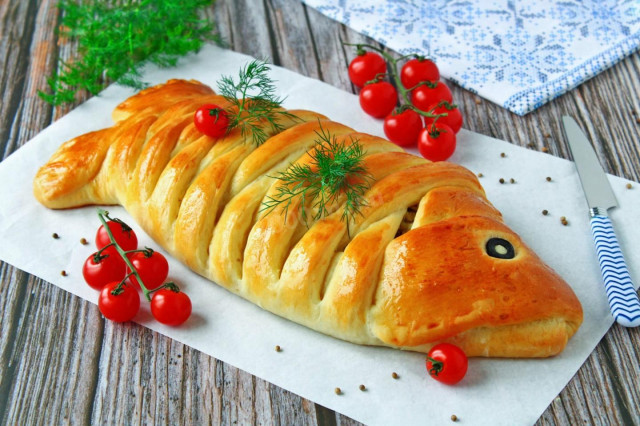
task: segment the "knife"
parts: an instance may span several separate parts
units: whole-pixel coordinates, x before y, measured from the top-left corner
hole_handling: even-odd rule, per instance
[[[611,221],[607,214],[607,210],[618,206],[617,201],[603,169],[589,141],[574,119],[568,116],[562,117],[564,131],[572,153],[589,208],[591,229],[612,315],[619,324],[626,327],[635,327],[640,325],[640,301],[629,273]]]

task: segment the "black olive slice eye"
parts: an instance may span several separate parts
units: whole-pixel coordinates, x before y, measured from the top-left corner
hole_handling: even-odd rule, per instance
[[[513,245],[508,241],[504,239],[500,238],[492,238],[487,241],[485,248],[488,255],[496,258],[505,259],[513,259],[515,256],[515,251]]]

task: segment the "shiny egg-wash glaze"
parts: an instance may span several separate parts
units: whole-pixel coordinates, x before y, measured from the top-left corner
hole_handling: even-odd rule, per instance
[[[39,171],[34,181],[34,195],[48,208],[68,208],[91,204],[122,204],[146,232],[173,255],[196,272],[272,312],[332,336],[362,344],[389,346],[425,352],[437,342],[448,341],[458,345],[470,356],[519,357],[542,357],[560,353],[582,322],[582,307],[570,287],[535,255],[503,222],[500,213],[489,203],[476,177],[463,167],[448,163],[433,163],[406,153],[385,139],[361,133],[309,111],[290,111],[300,119],[282,119],[283,131],[275,135],[267,126],[270,138],[258,148],[235,130],[219,141],[200,134],[193,124],[193,112],[205,102],[227,106],[227,101],[202,84],[193,81],[173,80],[130,97],[113,111],[114,127],[82,135],[64,144]],[[347,226],[340,209],[319,221],[305,223],[296,212],[305,207],[293,203],[286,217],[277,210],[267,215],[259,212],[264,198],[276,195],[277,174],[296,162],[310,162],[307,151],[315,145],[320,130],[347,142],[358,140],[366,152],[364,162],[374,182],[365,195],[366,204]]]

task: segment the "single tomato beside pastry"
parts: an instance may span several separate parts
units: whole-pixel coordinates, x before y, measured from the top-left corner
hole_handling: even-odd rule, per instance
[[[458,347],[452,344],[446,343],[442,343],[434,346],[428,353],[426,367],[431,377],[440,382],[451,385],[458,383],[465,377],[468,367],[468,359],[464,352]]]

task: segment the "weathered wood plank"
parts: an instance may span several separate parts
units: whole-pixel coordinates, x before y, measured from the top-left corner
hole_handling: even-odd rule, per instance
[[[3,159],[18,147],[16,133],[21,129],[15,128],[21,118],[23,110],[22,104],[23,94],[26,79],[25,75],[30,63],[29,48],[34,32],[35,21],[34,17],[36,12],[34,2],[4,2],[0,7],[0,24],[4,28],[0,40],[0,56],[4,60],[0,74],[0,124],[0,139],[3,144]]]
[[[93,321],[87,321],[87,309],[98,311],[94,306],[86,303],[52,285],[26,275],[20,281],[25,291],[19,307],[17,327],[13,334],[11,356],[8,363],[13,374],[3,375],[3,380],[12,380],[12,387],[6,395],[7,401],[3,418],[9,424],[46,422],[54,423],[62,419],[88,420],[96,378],[91,374],[83,374],[95,370],[99,353],[92,348],[101,334],[100,329]]]
[[[381,47],[377,42],[329,19],[311,7],[305,7],[305,12],[314,42],[314,53],[320,65],[319,79],[344,90],[356,93],[356,88],[349,80],[347,71],[349,62],[356,56],[356,47],[343,45],[343,43],[355,44],[360,43],[370,44]]]
[[[103,321],[96,307],[4,263],[0,266],[0,422],[10,424],[19,422],[50,423],[63,421],[106,423],[165,423],[358,424],[354,421],[133,323],[121,325]],[[552,155],[570,158],[560,128],[560,115],[576,115],[591,135],[600,141],[598,146],[611,173],[638,181],[640,176],[639,153],[640,128],[632,111],[640,112],[640,54],[635,54],[616,66],[523,118],[515,115],[454,85],[451,90],[465,117],[465,128],[539,150],[546,146]],[[354,54],[341,43],[371,41],[294,0],[237,1],[220,0],[208,15],[214,17],[230,48],[258,57],[270,57],[277,63],[308,76],[319,78],[342,89],[354,91],[346,75],[346,66]],[[70,58],[76,47],[68,42],[58,46],[52,32],[58,17],[53,0],[22,2],[14,0],[0,3],[0,52],[6,60],[0,70],[0,141],[4,158],[73,106],[51,109],[36,96],[59,58]],[[640,419],[640,392],[634,384],[639,382],[640,331],[614,326],[570,383],[546,411],[537,424],[568,424],[585,423],[619,424]]]
[[[20,131],[15,133],[19,138],[16,143],[21,146],[36,135],[42,129],[51,123],[53,108],[38,96],[38,91],[46,91],[48,78],[57,67],[58,55],[54,37],[52,37],[52,30],[51,23],[57,22],[59,12],[55,4],[48,2],[41,2],[36,13],[32,40],[28,50],[28,54],[30,59],[22,95],[21,113],[16,115],[13,127],[20,126]]]
[[[269,27],[265,10],[265,6],[262,2],[248,1],[218,1],[215,7],[215,15],[219,28],[220,32],[228,46],[233,50],[247,54],[257,58],[277,60],[273,57],[272,40],[273,35],[269,31]]]
[[[2,264],[0,278],[3,288],[2,294],[10,295],[9,303],[3,303],[3,328],[0,338],[2,357],[0,388],[0,420],[11,425],[29,420],[32,423],[54,422],[72,418],[82,421],[88,420],[95,381],[94,371],[99,352],[91,349],[92,344],[101,336],[101,327],[97,327],[95,322],[86,321],[88,309],[96,308],[47,283],[29,276],[6,264]],[[57,57],[55,41],[51,35],[58,14],[53,2],[4,2],[0,7],[0,38],[5,60],[0,79],[3,101],[0,105],[1,140],[4,157],[26,142],[50,123],[52,108],[39,99],[36,94],[56,65]]]
[[[27,274],[14,268],[6,263],[0,263],[0,306],[1,310],[0,335],[0,421],[4,421],[4,414],[10,406],[11,395],[18,379],[16,375],[20,352],[16,351],[16,347],[20,339],[20,319],[26,292],[26,285],[22,282],[27,280]]]

